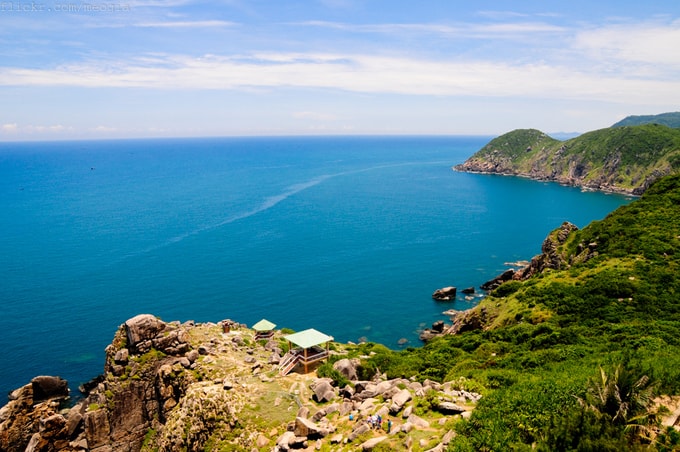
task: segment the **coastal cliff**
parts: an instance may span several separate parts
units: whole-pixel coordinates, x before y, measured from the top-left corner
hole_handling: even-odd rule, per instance
[[[349,358],[351,345],[333,344],[334,365],[329,369],[336,379],[319,377],[316,372],[281,375],[278,364],[286,344],[278,330],[270,340],[256,340],[254,332],[243,325],[228,320],[219,323],[166,322],[144,313],[128,320],[119,329],[106,351],[105,373],[82,388],[87,395],[70,408],[63,405],[69,397],[66,382],[57,377],[40,377],[11,393],[9,402],[0,412],[0,450],[8,452],[23,451],[65,452],[245,450],[282,451],[292,449],[315,450],[333,445],[336,450],[369,450],[380,442],[400,451],[415,441],[424,449],[442,450],[452,438],[451,422],[457,418],[468,417],[481,396],[461,389],[453,382],[442,384],[429,380],[420,382],[406,378],[389,379],[376,370],[368,381],[358,378],[361,358]]]
[[[515,130],[494,139],[464,162],[453,168],[458,171],[521,176],[543,181],[550,181],[586,189],[635,195],[641,195],[653,182],[661,177],[680,171],[680,130],[657,124],[646,124],[635,126],[614,127],[589,132],[567,141],[555,140],[543,132],[533,129]]]

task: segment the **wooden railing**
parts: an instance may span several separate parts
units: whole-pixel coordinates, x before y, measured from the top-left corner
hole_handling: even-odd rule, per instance
[[[303,351],[299,349],[286,353],[279,364],[279,372],[281,376],[286,375],[295,368],[296,365],[300,362],[307,364],[316,362],[321,360],[327,358],[329,354],[327,350],[318,348],[308,349],[314,353],[305,357]]]
[[[302,355],[288,352],[283,358],[279,365],[279,369],[280,375],[287,375],[298,363],[302,359]]]

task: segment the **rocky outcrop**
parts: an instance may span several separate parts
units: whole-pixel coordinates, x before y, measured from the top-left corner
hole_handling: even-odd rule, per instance
[[[489,174],[516,175],[542,181],[549,181],[590,190],[637,195],[641,195],[653,182],[666,175],[677,173],[677,168],[671,163],[680,153],[680,131],[650,124],[641,126],[608,128],[589,132],[566,141],[558,141],[535,129],[518,129],[495,138],[463,163],[455,166],[453,170]]]
[[[432,296],[433,299],[439,301],[450,301],[455,300],[457,291],[457,287],[450,286],[439,289],[435,290]]]
[[[550,233],[542,243],[541,254],[533,257],[529,263],[520,269],[508,269],[500,275],[486,282],[480,286],[483,290],[490,291],[495,289],[504,283],[509,281],[516,280],[522,281],[549,270],[558,270],[568,268],[572,263],[579,262],[584,262],[597,255],[597,243],[581,244],[578,247],[578,254],[575,256],[568,255],[559,250],[562,245],[564,245],[572,233],[578,230],[578,227],[569,222],[564,222],[561,226]]]
[[[405,444],[399,434],[406,435],[406,441],[414,441],[409,432],[423,430],[441,445],[445,444],[444,432],[437,433],[430,420],[414,415],[414,408],[425,402],[442,416],[468,416],[481,396],[462,391],[452,382],[442,384],[427,380],[421,383],[405,379],[387,380],[377,372],[372,381],[357,380],[360,359],[339,359],[333,367],[352,383],[339,389],[331,379],[295,374],[280,377],[277,365],[269,361],[276,344],[255,345],[254,333],[233,322],[226,333],[223,324],[167,323],[147,314],[129,319],[120,327],[106,351],[105,373],[82,387],[88,393],[71,407],[65,406],[69,394],[67,383],[58,377],[38,376],[29,384],[12,392],[8,404],[0,410],[0,450],[4,452],[104,452],[236,450],[270,450],[275,451],[353,443],[352,449],[370,450],[383,440],[400,446]],[[432,326],[439,332],[445,331],[447,326],[442,322]],[[272,423],[262,431],[263,418],[269,416]],[[272,341],[281,344],[281,336]]]
[[[77,415],[66,417],[60,414],[60,408],[69,396],[67,382],[59,377],[49,376],[40,376],[35,378],[28,384],[11,392],[8,397],[8,403],[0,409],[0,450],[9,452],[29,450],[33,451],[50,450],[70,450],[70,442],[75,439],[74,432],[81,419],[77,419]]]

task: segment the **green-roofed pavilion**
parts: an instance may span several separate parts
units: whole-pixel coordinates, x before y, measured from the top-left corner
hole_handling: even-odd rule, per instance
[[[263,339],[267,339],[273,336],[274,332],[275,324],[265,319],[263,319],[258,322],[252,327],[255,332],[255,340]]]
[[[308,365],[322,360],[328,358],[329,354],[329,343],[335,339],[333,337],[320,332],[312,328],[296,333],[285,336],[283,338],[289,342],[289,351],[283,359],[279,367],[282,375],[289,373],[299,363],[303,363],[305,374],[308,370]]]

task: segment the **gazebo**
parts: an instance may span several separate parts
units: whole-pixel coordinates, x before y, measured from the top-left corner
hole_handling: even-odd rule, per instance
[[[308,365],[328,358],[329,354],[329,343],[335,339],[314,329],[308,329],[297,333],[285,336],[283,338],[289,342],[289,351],[283,358],[279,366],[280,374],[285,375],[292,371],[301,362],[304,366],[304,372],[308,373]]]
[[[255,340],[264,339],[268,339],[272,337],[274,333],[274,329],[276,325],[265,319],[263,319],[258,322],[252,327],[255,332]]]

